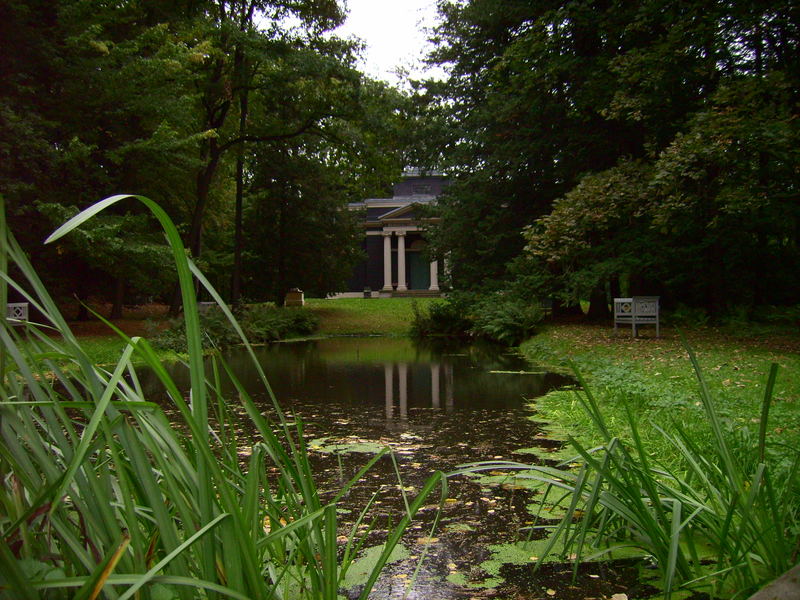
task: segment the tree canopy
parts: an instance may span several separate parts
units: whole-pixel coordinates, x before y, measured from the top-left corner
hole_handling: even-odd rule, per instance
[[[591,297],[601,309],[610,294],[661,293],[666,304],[686,303],[718,314],[732,307],[798,303],[798,91],[800,87],[800,9],[789,0],[686,2],[607,0],[441,0],[431,60],[448,68],[445,81],[414,81],[410,95],[366,78],[355,67],[358,47],[329,33],[343,18],[344,3],[333,0],[203,0],[159,3],[25,0],[0,3],[0,182],[15,229],[61,292],[114,298],[117,313],[125,290],[168,298],[169,281],[139,275],[158,268],[163,255],[137,207],[122,207],[58,249],[42,249],[40,242],[55,221],[107,194],[137,192],[156,199],[179,225],[193,257],[230,299],[279,299],[288,287],[301,286],[321,295],[342,286],[358,254],[358,229],[345,209],[348,202],[383,193],[406,165],[442,169],[454,180],[439,202],[440,224],[430,232],[432,254],[447,258],[454,288],[524,288],[528,295],[552,296],[568,305]]]
[[[540,282],[540,292],[573,303],[599,292],[662,293],[668,305],[681,302],[719,312],[735,305],[800,302],[797,277],[798,51],[800,12],[794,3],[778,0],[762,2],[645,2],[569,0],[539,3],[493,0],[439,1],[442,20],[435,35],[436,48],[430,59],[451,69],[447,82],[420,86],[429,97],[428,112],[438,122],[440,154],[429,153],[430,160],[457,175],[441,203],[443,226],[434,233],[437,252],[453,257],[453,284],[458,287],[485,287],[487,278],[499,284],[524,277]]]
[[[257,236],[243,227],[264,225],[244,216],[258,210],[266,188],[299,219],[333,226],[331,219],[351,201],[387,186],[402,170],[401,151],[395,142],[396,112],[405,99],[382,84],[368,80],[354,68],[358,47],[327,33],[344,19],[343,4],[333,0],[211,0],[147,3],[128,1],[100,4],[86,0],[0,2],[0,84],[0,185],[8,201],[11,225],[23,233],[23,244],[38,255],[65,293],[94,293],[120,302],[120,285],[151,295],[154,280],[136,273],[152,272],[162,253],[143,250],[153,244],[135,206],[124,207],[81,237],[59,247],[60,256],[41,248],[41,241],[56,220],[103,197],[120,192],[140,193],[156,199],[178,224],[195,259],[208,268],[221,290],[230,293],[257,299],[267,288],[242,289],[243,241]],[[318,253],[332,255],[339,251],[351,261],[359,242],[354,229],[346,225],[339,236],[319,235],[313,240]],[[346,279],[341,265],[313,287],[322,294],[338,289]],[[302,179],[305,170],[312,176],[302,183],[302,202],[292,187],[279,188],[264,181]],[[313,272],[319,262],[296,256],[294,267]],[[66,260],[85,276],[68,275],[57,267]],[[277,283],[268,287],[270,299],[283,294]],[[161,296],[168,299],[170,284],[160,281]],[[322,182],[320,173],[340,175]]]

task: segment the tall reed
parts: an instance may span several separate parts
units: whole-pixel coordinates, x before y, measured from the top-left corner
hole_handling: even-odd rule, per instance
[[[777,453],[767,453],[768,416],[778,367],[773,364],[766,382],[758,440],[754,447],[741,447],[720,418],[694,353],[689,350],[711,439],[711,443],[698,444],[694,433],[677,423],[669,430],[653,425],[672,447],[677,458],[661,461],[649,454],[642,441],[637,416],[626,406],[626,422],[631,442],[623,442],[606,422],[600,404],[575,368],[583,390],[574,392],[606,443],[592,450],[569,438],[577,456],[557,468],[508,462],[483,463],[464,466],[462,472],[503,469],[514,471],[517,478],[531,478],[547,484],[545,498],[557,496],[569,506],[560,524],[542,526],[551,531],[543,556],[553,552],[574,557],[576,567],[580,561],[598,559],[623,548],[633,548],[653,560],[660,573],[664,598],[670,598],[678,587],[707,593],[712,597],[743,599],[796,564],[800,547],[800,450],[782,447]]]
[[[0,406],[0,598],[151,598],[336,599],[346,572],[362,543],[353,530],[342,542],[335,504],[384,453],[378,454],[326,504],[320,500],[303,438],[302,423],[288,424],[251,349],[229,309],[188,258],[172,221],[157,204],[142,196],[133,196],[150,210],[163,227],[173,253],[182,292],[191,384],[188,400],[168,374],[145,339],[124,337],[127,344],[114,368],[101,368],[92,364],[13,236],[0,222],[3,315],[5,311],[5,286],[11,286],[43,316],[42,323],[11,327],[4,319],[0,331],[1,398]],[[270,422],[220,358],[207,370],[203,353],[193,276],[208,290],[242,338],[277,414]],[[421,505],[440,483],[445,491],[443,476],[437,472],[428,481],[389,535],[381,556],[360,595],[366,598],[391,552]],[[170,424],[160,406],[144,397],[133,358],[147,365],[160,380],[178,415],[177,427]],[[232,404],[241,405],[260,437],[244,460],[240,457]],[[47,241],[53,242],[104,209],[131,196],[113,196],[94,205],[60,227]],[[238,398],[225,398],[220,383],[223,371],[235,383]],[[5,267],[5,255],[20,277],[12,278]]]

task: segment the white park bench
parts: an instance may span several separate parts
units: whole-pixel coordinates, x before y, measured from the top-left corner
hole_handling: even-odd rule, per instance
[[[627,325],[631,325],[632,329],[632,336],[637,337],[637,327],[643,325],[655,325],[656,329],[656,337],[659,337],[660,332],[659,325],[659,296],[634,296],[626,298],[614,298],[614,330],[616,331],[619,324]]]
[[[7,320],[14,324],[19,324],[22,322],[29,320],[29,302],[19,302],[17,303],[7,303]]]

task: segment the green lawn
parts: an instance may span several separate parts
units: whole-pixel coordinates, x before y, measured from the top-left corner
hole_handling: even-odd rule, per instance
[[[413,315],[414,302],[421,310],[437,298],[382,298],[378,299],[344,298],[341,299],[306,299],[306,306],[320,317],[319,335],[347,335],[366,334],[402,336],[408,334]]]
[[[661,339],[655,339],[651,329],[644,330],[647,337],[631,338],[629,330],[622,330],[615,336],[611,327],[561,324],[551,326],[522,345],[523,352],[531,361],[564,370],[579,369],[611,422],[619,424],[621,435],[625,436],[624,405],[630,405],[639,416],[654,453],[666,450],[660,445],[661,436],[651,424],[669,428],[674,422],[701,435],[708,430],[698,395],[699,384],[691,365],[685,343],[695,352],[705,380],[729,429],[739,437],[742,444],[749,445],[748,438],[755,439],[758,428],[762,400],[770,364],[776,362],[779,368],[769,420],[769,436],[772,448],[793,447],[800,442],[800,335],[792,330],[764,332],[752,335],[732,333],[723,329],[699,328],[684,332],[685,341],[675,329],[663,328]],[[536,401],[544,417],[588,444],[599,442],[599,438],[571,392],[556,392]]]

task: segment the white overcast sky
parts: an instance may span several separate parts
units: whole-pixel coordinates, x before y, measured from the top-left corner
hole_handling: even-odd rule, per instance
[[[436,0],[345,0],[348,10],[347,21],[334,32],[344,38],[355,36],[361,39],[366,45],[362,68],[367,75],[395,84],[400,81],[393,73],[398,66],[409,70],[414,75],[419,76],[423,74],[421,61],[426,52],[427,40],[425,29],[433,26],[436,21]]]

